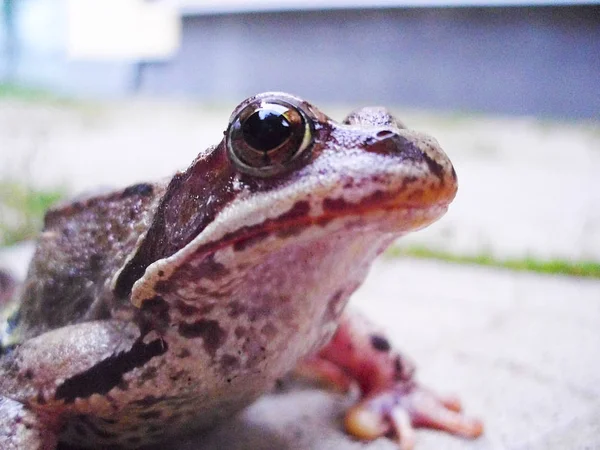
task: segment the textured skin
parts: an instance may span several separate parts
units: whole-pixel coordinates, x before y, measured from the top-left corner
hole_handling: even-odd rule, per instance
[[[442,216],[458,188],[453,167],[434,139],[405,129],[381,107],[355,111],[340,125],[309,104],[286,94],[265,94],[245,101],[232,113],[269,99],[282,98],[300,108],[310,120],[311,149],[284,172],[272,177],[256,177],[239,170],[227,155],[226,140],[199,156],[186,171],[175,175],[168,183],[144,183],[116,192],[65,205],[48,212],[28,278],[0,335],[4,353],[0,358],[0,416],[6,418],[5,430],[0,429],[0,448],[52,448],[52,444],[36,444],[31,430],[40,429],[55,439],[78,445],[134,447],[163,440],[170,435],[208,426],[242,408],[266,391],[301,359],[321,348],[333,335],[349,295],[361,284],[373,259],[399,235],[425,226]],[[20,417],[25,416],[34,425],[23,431]]]
[[[19,327],[11,338],[22,341],[67,324],[90,320],[109,318],[118,300],[112,294],[110,284],[112,277],[135,247],[139,237],[146,229],[158,201],[165,188],[161,185],[139,184],[121,191],[78,201],[50,210],[45,217],[44,229],[39,239],[21,299]],[[120,304],[128,303],[125,298]]]

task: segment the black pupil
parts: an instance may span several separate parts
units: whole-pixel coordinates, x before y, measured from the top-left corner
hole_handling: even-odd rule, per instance
[[[242,130],[245,141],[251,147],[257,150],[266,151],[276,148],[287,140],[291,133],[290,124],[286,118],[279,112],[271,110],[258,110],[245,120],[242,126]]]

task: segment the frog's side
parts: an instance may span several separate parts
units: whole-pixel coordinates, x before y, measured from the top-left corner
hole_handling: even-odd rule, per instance
[[[0,363],[0,448],[52,449],[59,440],[78,445],[135,447],[218,421],[247,405],[304,358],[315,353],[329,341],[341,322],[335,338],[303,366],[341,385],[357,379],[366,398],[348,417],[349,432],[369,439],[395,429],[406,434],[408,429],[395,421],[399,411],[407,411],[414,424],[438,427],[471,437],[481,433],[478,424],[451,412],[455,405],[445,402],[430,414],[415,398],[427,391],[419,389],[405,360],[361,320],[342,313],[347,299],[362,282],[373,259],[398,236],[431,223],[443,214],[456,193],[456,178],[452,165],[433,139],[405,129],[380,107],[353,112],[342,124],[334,122],[311,105],[287,94],[267,93],[245,100],[233,113],[223,142],[199,156],[185,172],[176,174],[168,183],[141,183],[118,192],[72,202],[49,212],[26,282],[0,330],[3,348]],[[375,427],[368,416],[374,412],[381,419]],[[439,410],[453,416],[440,418]]]

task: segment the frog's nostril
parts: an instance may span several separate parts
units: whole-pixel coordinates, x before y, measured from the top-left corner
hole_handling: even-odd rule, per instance
[[[390,130],[381,130],[376,133],[376,137],[381,140],[389,138],[395,135],[396,134],[394,131]]]

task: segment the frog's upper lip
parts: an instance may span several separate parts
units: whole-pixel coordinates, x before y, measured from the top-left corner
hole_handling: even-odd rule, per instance
[[[372,195],[365,198],[358,203],[352,203],[340,198],[325,198],[322,204],[322,210],[319,214],[311,215],[311,207],[308,201],[299,200],[286,212],[276,217],[268,219],[260,223],[234,230],[217,240],[206,243],[196,250],[202,253],[209,254],[222,248],[231,246],[236,250],[243,250],[249,245],[260,241],[271,235],[278,235],[282,237],[295,234],[297,230],[306,227],[316,225],[324,226],[336,219],[347,217],[367,217],[372,214],[389,212],[391,216],[395,211],[406,220],[408,216],[413,218],[414,222],[408,223],[403,223],[403,229],[389,229],[385,231],[402,233],[425,226],[440,217],[447,210],[448,200],[430,204],[425,208],[423,204],[401,201],[396,194],[377,191]]]

